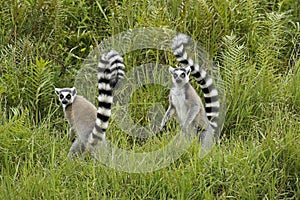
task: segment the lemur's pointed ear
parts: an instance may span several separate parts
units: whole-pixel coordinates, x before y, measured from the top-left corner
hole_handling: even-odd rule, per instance
[[[185,68],[186,70],[187,75],[189,76],[191,71],[191,70],[190,66],[189,66]]]
[[[174,68],[170,66],[169,69],[169,71],[172,75],[175,69]]]
[[[60,93],[61,89],[59,88],[55,88],[55,92],[58,96]]]
[[[77,89],[74,87],[72,87],[71,90],[73,96],[76,95],[77,95]]]

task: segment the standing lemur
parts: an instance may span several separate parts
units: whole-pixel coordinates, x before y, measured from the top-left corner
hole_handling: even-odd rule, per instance
[[[87,151],[93,155],[98,145],[105,145],[105,133],[108,126],[108,121],[111,115],[111,107],[113,100],[112,91],[120,82],[124,77],[124,64],[123,59],[118,52],[112,50],[103,55],[98,64],[98,109],[90,102],[82,96],[78,95],[77,94],[76,88],[55,88],[55,91],[59,98],[59,99],[63,106],[64,114],[70,125],[71,126],[69,136],[70,140],[75,139],[75,132],[77,133],[77,137],[73,143],[68,154],[68,157],[73,157],[81,154]]]
[[[172,48],[173,52],[177,59],[177,61],[187,67],[183,68],[175,68],[169,67],[169,72],[171,73],[173,86],[170,92],[169,101],[169,106],[161,123],[161,129],[165,128],[165,123],[176,113],[182,129],[185,133],[190,128],[195,128],[200,132],[200,139],[203,148],[210,149],[214,142],[215,132],[217,128],[217,124],[220,104],[218,98],[218,92],[215,87],[212,80],[203,68],[202,68],[190,58],[189,58],[185,49],[184,45],[189,43],[190,38],[183,34],[179,34],[173,39]],[[189,82],[189,77],[190,73],[194,77],[199,84],[204,94],[205,102],[205,108],[203,105],[201,99]]]

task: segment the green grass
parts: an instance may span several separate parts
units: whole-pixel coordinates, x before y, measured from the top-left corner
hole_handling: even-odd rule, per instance
[[[280,1],[236,0],[143,1],[131,0],[116,1],[90,0],[71,1],[41,0],[8,1],[0,0],[1,5],[0,12],[0,199],[300,199],[299,173],[300,169],[300,94],[299,90],[300,76],[300,9],[297,1],[289,0]],[[70,144],[67,137],[68,125],[63,116],[62,108],[58,105],[53,87],[66,87],[73,86],[75,78],[88,54],[104,39],[127,30],[143,27],[162,27],[188,34],[203,46],[216,63],[224,84],[227,109],[226,118],[219,145],[203,158],[198,157],[199,146],[195,141],[180,158],[168,166],[156,171],[144,173],[131,173],[118,171],[88,159],[72,162],[66,158]],[[129,136],[118,128],[113,117],[106,136],[118,147],[136,152],[149,152],[167,145],[176,133],[177,127],[175,121],[171,122],[170,129],[163,135],[144,140]],[[160,102],[166,108],[167,104],[166,89],[153,85],[135,91],[130,100],[131,119],[142,126],[149,123],[148,111],[152,108],[154,103]],[[138,65],[149,63],[171,64],[175,61],[170,53],[148,49],[132,51],[124,56],[127,71]]]

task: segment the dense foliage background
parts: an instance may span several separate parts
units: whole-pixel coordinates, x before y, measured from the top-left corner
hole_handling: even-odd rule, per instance
[[[113,0],[109,1],[93,0],[64,1],[50,0],[0,0],[0,179],[0,199],[97,199],[101,198],[146,199],[213,199],[217,198],[256,199],[300,198],[299,174],[300,170],[300,93],[299,89],[300,77],[300,2],[296,0],[193,0],[185,1],[173,0],[163,1]],[[169,167],[154,172],[143,174],[132,174],[116,171],[91,161],[68,162],[66,158],[70,143],[67,138],[68,125],[64,120],[62,111],[57,103],[53,88],[72,86],[76,75],[84,59],[103,39],[126,30],[141,27],[162,27],[188,34],[205,48],[217,64],[225,82],[227,113],[220,144],[203,159],[197,157],[197,143],[183,156]],[[120,132],[115,132],[113,122],[107,134],[121,146],[129,148],[136,145],[139,150],[149,150],[168,141],[165,137],[136,143]],[[136,52],[133,56],[135,60],[124,58],[129,62],[147,62],[147,58]],[[142,93],[151,99],[151,88]],[[137,117],[145,114],[136,112]],[[161,98],[168,102],[162,94]]]

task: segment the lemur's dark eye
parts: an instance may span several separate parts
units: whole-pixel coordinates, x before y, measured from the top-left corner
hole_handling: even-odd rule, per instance
[[[183,72],[180,76],[181,78],[185,78],[186,74],[184,73]]]
[[[178,76],[175,72],[173,75],[174,78],[177,78]]]
[[[70,100],[71,99],[71,95],[69,93],[66,97],[66,99]]]
[[[59,97],[61,99],[63,99],[64,97],[61,93]]]

